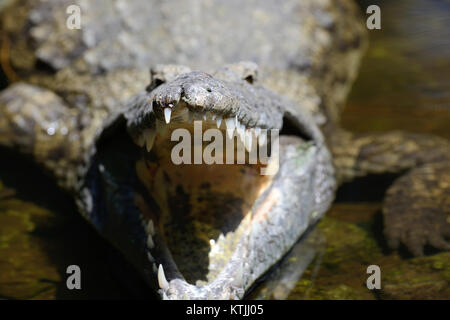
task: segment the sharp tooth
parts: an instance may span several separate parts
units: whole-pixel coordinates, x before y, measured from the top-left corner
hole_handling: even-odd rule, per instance
[[[211,119],[214,120],[216,119],[216,115],[214,114],[212,114]]]
[[[245,147],[248,152],[250,152],[252,147],[252,132],[249,130],[247,130],[245,134]]]
[[[155,233],[153,221],[150,219],[147,224],[146,227],[147,234],[149,234],[153,236]]]
[[[217,120],[216,118],[217,124],[217,128],[221,128],[220,127],[222,121],[222,117],[221,116],[217,116]]]
[[[237,126],[237,130],[238,132],[241,137],[242,140],[243,138],[243,137],[245,134],[245,126],[239,122],[238,122]]]
[[[225,121],[227,129],[227,134],[229,138],[229,139],[233,139],[232,138],[234,134],[235,126],[235,118],[226,118]]]
[[[158,283],[160,288],[164,290],[168,288],[169,286],[168,280],[167,282],[164,272],[163,267],[160,263],[158,270]]]
[[[203,114],[203,120],[206,121],[207,119],[207,115],[205,114],[207,113]]]
[[[146,129],[143,131],[143,135],[145,139],[145,141],[147,152],[150,152],[154,143],[156,133],[155,129]]]
[[[238,134],[241,142],[245,147],[245,131],[241,130],[238,130]]]
[[[166,124],[170,123],[170,121],[172,110],[170,107],[166,107],[165,109],[164,107],[164,115]]]
[[[258,142],[260,146],[264,145],[266,141],[267,136],[267,132],[263,132],[263,133],[259,135],[259,139]]]
[[[260,127],[256,127],[254,130],[256,138],[257,137],[259,136],[261,132],[261,128]]]
[[[147,238],[147,246],[149,249],[153,249],[154,247],[154,243],[151,235],[150,234]]]
[[[147,256],[150,262],[154,262],[154,258],[153,257],[150,253],[151,252],[147,252]]]
[[[145,136],[142,134],[140,135],[136,138],[134,140],[136,144],[140,147],[143,147],[145,145],[146,141]]]
[[[238,126],[239,121],[237,117],[237,114],[235,117],[235,125]]]
[[[243,125],[239,122],[238,121],[237,127],[236,129],[239,137],[243,145],[244,144],[246,143],[244,143],[245,139],[245,129],[244,125]]]
[[[231,129],[230,130],[234,131],[235,127],[236,127],[235,122],[236,121],[232,118],[229,118],[225,119],[225,121],[227,129]]]
[[[147,152],[150,152],[152,148],[153,145],[152,142],[149,142],[149,139],[146,143],[146,148]]]

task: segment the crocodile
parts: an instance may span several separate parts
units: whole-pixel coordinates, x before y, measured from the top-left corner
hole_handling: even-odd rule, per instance
[[[350,0],[225,1],[211,0],[189,1],[123,0],[82,1],[68,0],[33,1],[15,0],[5,6],[1,11],[2,51],[9,53],[9,59],[2,58],[2,66],[12,83],[0,93],[0,146],[18,151],[36,162],[53,177],[58,185],[72,195],[82,216],[131,263],[144,282],[164,299],[241,299],[256,281],[285,255],[297,240],[317,223],[333,202],[336,190],[342,183],[371,174],[394,173],[399,176],[387,190],[383,208],[384,230],[388,245],[394,249],[405,245],[414,255],[422,255],[426,245],[448,251],[450,231],[450,143],[442,138],[399,131],[371,134],[356,134],[340,128],[339,119],[368,41],[359,7]],[[246,160],[253,148],[270,150],[270,160],[265,163],[174,163],[171,155],[178,142],[172,135],[179,129],[192,133],[199,122],[204,134],[214,128],[243,147]],[[80,11],[81,29],[72,29],[66,25],[74,4]],[[209,147],[201,140],[188,144],[203,151]],[[261,169],[273,169],[271,174],[261,174]]]

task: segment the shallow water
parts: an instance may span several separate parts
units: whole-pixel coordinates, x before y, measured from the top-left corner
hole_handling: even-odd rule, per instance
[[[374,131],[383,131],[396,129],[437,134],[450,139],[450,2],[445,0],[398,0],[396,1],[381,1],[382,21],[382,30],[369,31],[370,45],[362,64],[359,76],[350,95],[347,108],[343,115],[343,123],[345,127],[357,132]]]
[[[139,279],[128,279],[125,283],[116,278],[117,273],[131,272],[128,265],[79,217],[70,199],[56,188],[48,179],[27,161],[2,152],[0,171],[0,298],[21,299],[96,298],[131,298],[137,295],[153,297],[144,287],[135,286]],[[413,258],[402,252],[398,253],[387,250],[382,234],[381,200],[385,187],[392,181],[392,177],[366,179],[343,187],[339,192],[338,199],[316,230],[307,236],[253,291],[247,298],[306,299],[389,299],[427,298],[450,299],[450,253],[431,253],[425,257]],[[370,31],[371,43],[342,119],[346,128],[360,132],[399,129],[440,135],[450,139],[450,2],[445,0],[398,0],[380,2],[382,11],[382,31]],[[66,267],[71,264],[79,264],[82,271],[82,290],[68,291],[65,285]],[[367,267],[374,264],[380,266],[382,274],[382,290],[371,291],[366,288]],[[360,1],[364,7],[372,3],[368,1]]]

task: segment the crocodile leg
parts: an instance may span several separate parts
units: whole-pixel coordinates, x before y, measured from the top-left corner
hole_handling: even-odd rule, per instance
[[[409,133],[400,131],[372,134],[354,134],[341,129],[335,129],[332,134],[328,134],[328,141],[332,152],[338,180],[341,183],[370,174],[393,173],[402,174],[387,190],[383,205],[384,231],[389,246],[394,249],[398,248],[400,244],[404,244],[413,255],[422,255],[426,244],[441,250],[450,250],[450,142],[442,138],[430,135]]]
[[[56,176],[58,183],[62,185],[68,185],[69,180],[74,180],[75,176],[67,176],[68,171],[74,174],[73,170],[69,170],[79,158],[81,149],[78,126],[78,111],[69,109],[64,101],[53,92],[39,87],[23,83],[16,83],[0,94],[0,146],[18,149],[24,154],[30,157]]]
[[[73,192],[82,173],[84,161],[88,156],[96,131],[104,121],[103,116],[94,112],[87,112],[81,113],[78,109],[70,107],[63,98],[48,89],[24,83],[15,83],[0,93],[0,146],[19,150],[23,154],[29,157],[38,163],[49,173],[54,177],[59,186]]]
[[[450,205],[450,163],[434,163],[420,166],[411,170],[405,175],[399,178],[387,191],[384,208],[385,230],[386,236],[389,240],[390,247],[396,248],[403,242],[414,255],[423,255],[423,248],[427,244],[442,250],[450,250]]]

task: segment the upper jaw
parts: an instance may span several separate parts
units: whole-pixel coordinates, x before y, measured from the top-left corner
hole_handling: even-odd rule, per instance
[[[144,130],[149,124],[157,119],[165,121],[164,110],[168,108],[172,109],[181,103],[185,104],[190,111],[196,114],[204,114],[209,113],[222,118],[237,118],[241,124],[248,128],[280,129],[282,125],[282,120],[285,109],[284,99],[261,86],[250,84],[243,80],[232,82],[215,78],[208,74],[200,72],[190,72],[179,76],[170,82],[162,84],[150,92],[143,92],[134,99],[125,115],[128,121],[128,128],[131,132]]]
[[[156,126],[157,121],[166,122],[165,110],[175,108],[182,103],[194,114],[199,116],[208,115],[221,119],[234,118],[246,128],[281,129],[283,125],[283,119],[289,119],[303,135],[320,143],[324,141],[323,137],[312,116],[303,108],[297,105],[288,99],[269,90],[253,79],[250,84],[247,80],[248,75],[244,72],[245,79],[229,76],[235,66],[240,67],[246,63],[240,63],[235,65],[227,66],[216,72],[215,77],[203,72],[192,72],[186,67],[175,66],[176,71],[181,74],[172,73],[170,77],[153,79],[150,87],[133,98],[128,105],[124,114],[127,124],[127,130],[134,139],[150,126]]]

